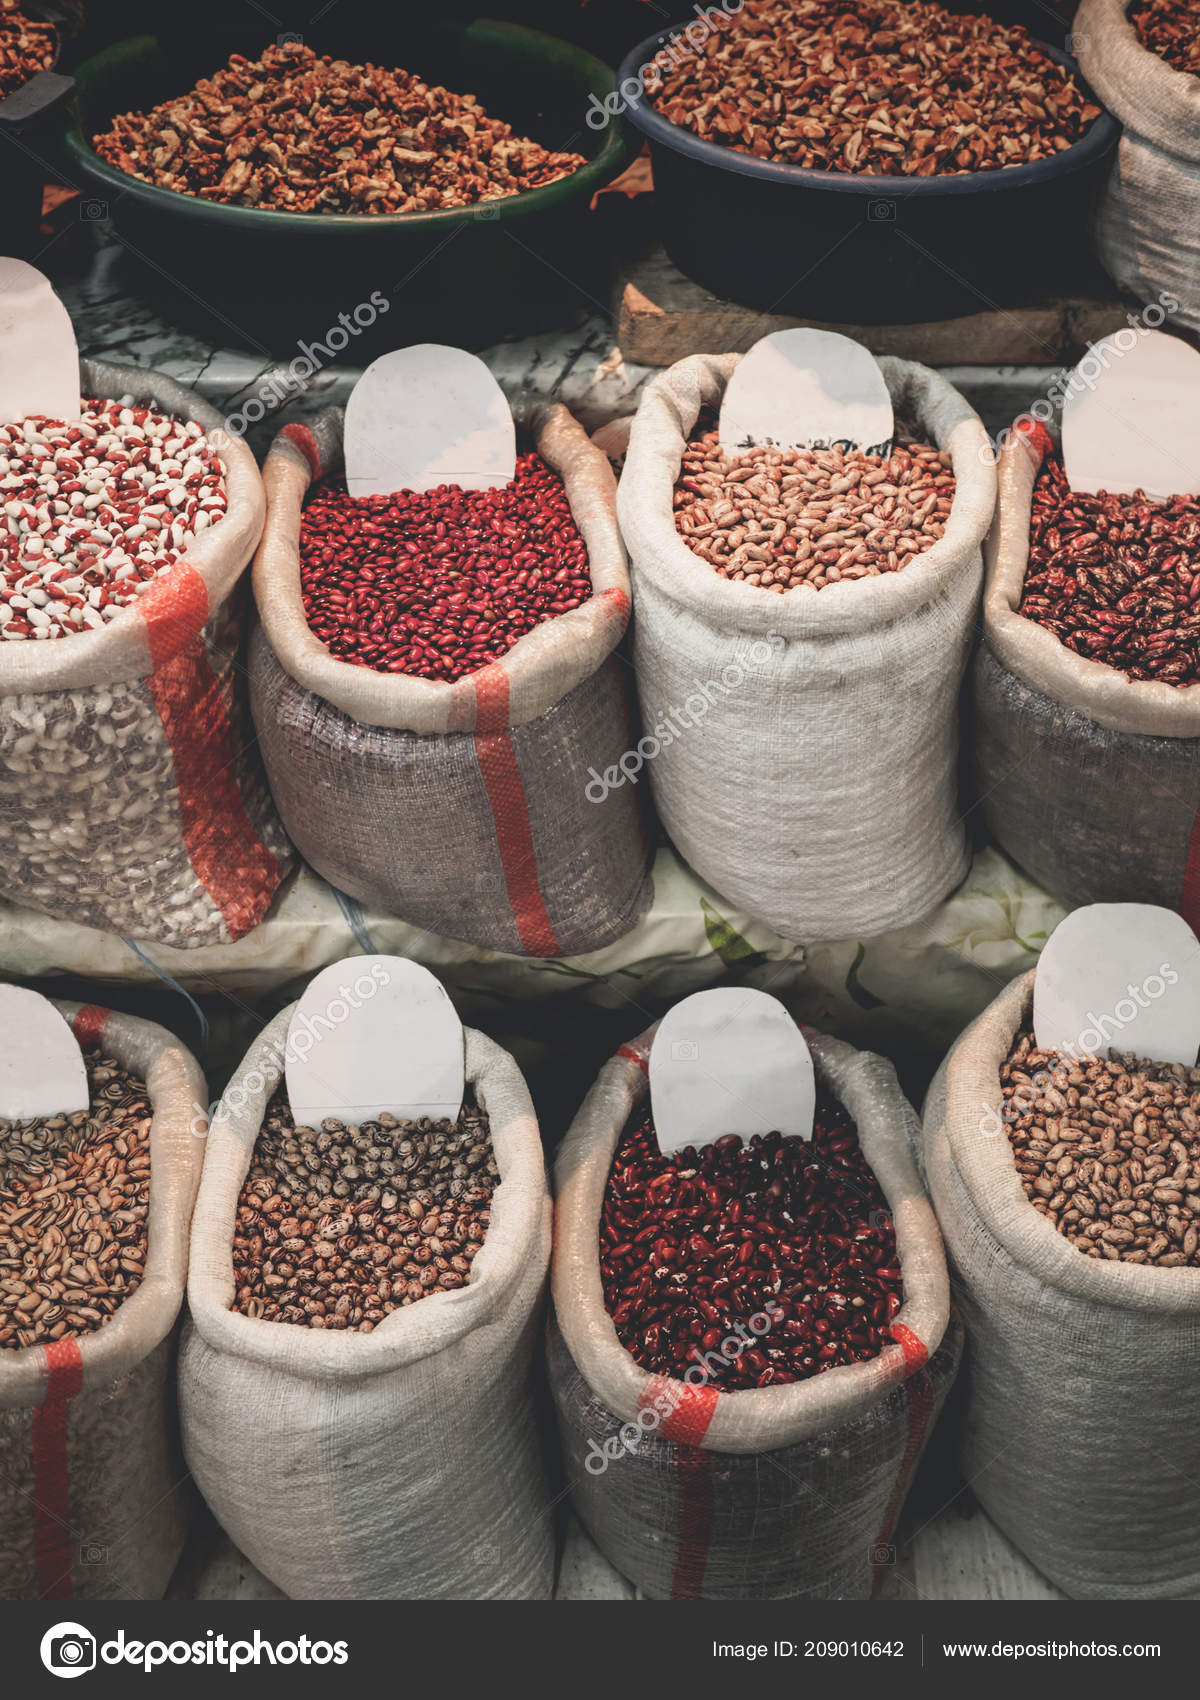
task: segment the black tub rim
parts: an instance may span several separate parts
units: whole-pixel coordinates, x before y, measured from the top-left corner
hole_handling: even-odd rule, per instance
[[[77,102],[108,65],[118,63],[139,48],[145,54],[158,47],[157,37],[145,33],[110,44],[82,63],[74,73],[78,93],[64,132],[63,145],[71,161],[89,181],[148,210],[184,218],[230,233],[309,237],[336,231],[341,239],[351,232],[378,235],[424,232],[449,236],[458,228],[482,222],[501,222],[547,212],[592,194],[612,180],[627,163],[630,149],[618,123],[610,126],[600,149],[584,166],[551,184],[461,208],[444,208],[426,212],[385,214],[292,212],[203,200],[198,196],[149,184],[102,159],[90,143]],[[488,18],[475,18],[462,32],[480,24],[528,46],[569,56],[586,70],[591,93],[602,99],[611,92],[612,69],[584,49],[537,30]]]
[[[1062,178],[1099,162],[1117,141],[1122,126],[1092,94],[1075,61],[1068,53],[1031,37],[1031,44],[1060,67],[1070,70],[1101,112],[1081,139],[1049,159],[1026,164],[931,177],[873,175],[828,171],[763,159],[706,140],[661,115],[646,98],[639,73],[692,19],[651,35],[628,52],[616,73],[615,94],[619,99],[618,116],[623,114],[648,140],[701,165],[783,187],[845,193],[883,200],[915,196],[932,198],[1013,190]],[[627,81],[638,84],[637,94],[630,97],[621,92]]]

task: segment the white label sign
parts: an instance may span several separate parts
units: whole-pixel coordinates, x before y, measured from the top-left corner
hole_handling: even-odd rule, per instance
[[[470,490],[497,488],[513,482],[516,464],[515,425],[507,400],[492,374],[477,356],[456,348],[425,343],[383,355],[366,368],[347,402],[344,433],[347,488],[353,497],[395,493],[402,490],[425,491],[446,484]]]
[[[1131,327],[1092,346],[1074,370],[1063,409],[1062,440],[1064,470],[1071,489],[1084,493],[1130,494],[1138,490],[1159,498],[1200,493],[1200,353],[1176,337],[1159,332],[1136,333]],[[1135,341],[1126,351],[1121,344],[1131,336]]]
[[[11,424],[33,415],[58,420],[78,419],[81,409],[79,360],[75,334],[67,311],[41,272],[19,259],[0,258],[0,419]]]
[[[730,1133],[747,1141],[755,1135],[776,1132],[806,1140],[812,1137],[815,1108],[815,1076],[810,1051],[793,1018],[778,1000],[755,989],[726,987],[696,993],[673,1007],[658,1026],[650,1051],[649,1070],[652,1116],[660,1149],[667,1155],[689,1146],[699,1149]]]
[[[878,453],[889,451],[895,429],[891,398],[880,369],[871,352],[839,333],[807,329],[790,329],[763,337],[741,360],[727,386],[720,413],[718,433],[721,446],[732,453],[758,446],[825,447],[838,444]]]
[[[387,1111],[402,1119],[458,1119],[464,1093],[464,1042],[461,1022],[442,984],[425,967],[394,955],[349,958],[322,971],[310,983],[293,1013],[287,1040],[286,1088],[295,1124],[317,1128],[328,1117],[356,1126]]]
[[[89,1085],[81,1049],[67,1021],[46,998],[32,990],[0,984],[0,1117],[9,1121],[77,1114],[90,1108]]]
[[[1096,904],[1073,911],[1058,925],[1044,948],[1036,972],[1033,1010],[1034,1032],[1038,1047],[1077,1056],[1107,1056],[1110,1048],[1154,1061],[1195,1064],[1200,1046],[1200,942],[1182,917],[1164,908],[1138,904]]]

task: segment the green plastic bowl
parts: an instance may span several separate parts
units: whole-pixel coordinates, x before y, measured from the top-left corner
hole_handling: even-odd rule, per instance
[[[238,343],[280,356],[327,343],[325,332],[353,320],[355,307],[376,302],[376,320],[330,356],[358,363],[383,349],[431,339],[472,347],[566,323],[587,301],[604,297],[604,255],[588,209],[593,194],[625,168],[630,149],[619,125],[596,131],[585,122],[592,95],[602,101],[614,84],[610,68],[579,48],[532,30],[489,20],[428,28],[419,38],[379,18],[368,54],[314,40],[316,49],[405,67],[430,82],[477,95],[486,110],[555,151],[579,151],[588,162],[572,175],[547,186],[471,208],[395,215],[299,214],[226,205],[148,185],[101,160],[90,143],[118,112],[149,109],[217,69],[205,60],[146,35],[119,42],[80,65],[65,141],[70,166],[84,186],[83,215],[105,224],[134,257],[142,288],[174,319],[221,343]]]

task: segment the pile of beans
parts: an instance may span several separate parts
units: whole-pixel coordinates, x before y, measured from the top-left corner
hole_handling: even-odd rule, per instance
[[[85,1054],[92,1106],[87,1112],[20,1123],[0,1122],[0,1347],[20,1348],[93,1331],[102,1325],[141,1284],[146,1259],[152,1113],[144,1084],[110,1057],[93,1050]]]
[[[1200,1267],[1200,1068],[1150,1062],[1130,1054],[1107,1060],[1088,1058],[1075,1062],[1057,1052],[1037,1049],[1032,1033],[1022,1031],[1001,1073],[1005,1121],[1022,1187],[1033,1206],[1089,1258],[1165,1267]]]
[[[238,1204],[233,1247],[236,1310],[246,1317],[369,1334],[389,1314],[431,1295],[464,1287],[489,1226],[491,1197],[499,1180],[486,1113],[466,1104],[457,1122],[401,1121],[388,1114],[354,1128],[330,1118],[318,1130],[295,1126],[282,1089],[272,1099]]]
[[[32,20],[20,8],[20,0],[0,0],[0,100],[14,92],[38,72],[49,68],[55,56],[55,34],[52,25]]]
[[[715,1386],[731,1390],[797,1382],[834,1367],[868,1361],[889,1343],[888,1327],[902,1304],[902,1286],[893,1227],[880,1186],[862,1156],[855,1126],[841,1106],[821,1095],[812,1143],[773,1134],[744,1143],[734,1135],[666,1157],[659,1150],[648,1111],[634,1114],[617,1147],[603,1203],[599,1244],[605,1303],[622,1343],[642,1369],[679,1377],[699,1364]]]
[[[1188,0],[1135,0],[1127,15],[1144,47],[1160,56],[1173,68],[1189,74],[1200,74],[1200,32],[1194,5]]]
[[[1033,490],[1029,560],[1019,612],[1047,629],[1076,654],[1123,671],[1129,679],[1185,686],[1200,680],[1200,499],[1182,496],[1159,502],[1144,495],[1081,494],[1070,489],[1061,463],[1052,457],[1044,461]]]
[[[36,417],[0,427],[0,634],[5,640],[52,639],[102,627],[179,560],[198,534],[221,519],[226,510],[225,480],[220,460],[200,425],[162,415],[126,401],[84,401],[81,419],[69,423]]]
[[[731,18],[709,9],[710,36],[697,51],[661,54],[645,85],[661,115],[709,141],[763,158],[807,168],[868,175],[929,177],[1007,167],[1047,159],[1077,142],[1101,110],[1087,101],[1074,79],[1035,47],[1023,27],[1005,28],[984,15],[961,15],[923,0],[747,0]]]
[[[309,627],[337,658],[366,668],[453,682],[505,654],[520,637],[545,621],[578,607],[592,595],[586,547],[576,527],[562,481],[535,452],[520,457],[512,484],[479,492],[444,485],[428,492],[353,498],[339,485],[318,485],[304,509],[300,534],[301,590]]]
[[[956,488],[949,455],[913,442],[896,447],[888,458],[853,450],[759,448],[733,454],[722,449],[715,430],[694,438],[685,451],[674,498],[676,530],[689,547],[725,578],[780,592],[806,586],[818,590],[832,583],[900,571],[944,535]]]
[[[257,61],[234,53],[226,67],[188,93],[144,113],[125,113],[92,142],[102,159],[147,183],[214,201],[291,212],[390,214],[455,208],[503,198],[556,181],[587,163],[581,154],[551,152],[532,139],[515,136],[510,126],[486,115],[473,95],[457,95],[404,71],[322,57],[298,41],[268,47]]]

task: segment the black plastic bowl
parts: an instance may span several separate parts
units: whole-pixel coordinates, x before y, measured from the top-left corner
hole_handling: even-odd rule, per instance
[[[51,116],[73,89],[72,79],[56,71],[62,42],[55,34],[55,54],[48,68],[37,72],[0,102],[0,222],[4,231],[4,253],[12,258],[33,259],[45,245],[40,233],[44,183],[55,173],[47,157],[52,151],[58,122]],[[29,15],[53,22],[46,7],[33,7]]]
[[[300,344],[326,346],[327,329],[343,342],[339,319],[378,296],[388,304],[371,328],[356,331],[331,357],[360,362],[383,349],[431,339],[479,348],[503,336],[561,323],[597,290],[596,269],[603,261],[587,210],[593,193],[625,167],[629,148],[619,126],[599,133],[585,122],[593,96],[602,101],[612,88],[612,70],[581,50],[534,31],[488,20],[425,29],[418,40],[379,14],[371,59],[416,72],[430,82],[477,95],[488,112],[552,149],[586,154],[588,162],[571,176],[543,187],[472,208],[397,215],[299,214],[226,205],[145,184],[100,159],[90,142],[119,112],[149,109],[217,69],[193,42],[187,51],[145,35],[118,43],[85,62],[76,72],[78,94],[65,140],[70,167],[85,186],[84,215],[103,221],[141,264],[141,286],[176,319],[217,340],[295,356]]]
[[[1068,291],[1087,275],[1091,210],[1108,171],[1120,132],[1116,120],[1103,112],[1079,142],[1048,160],[1027,165],[940,177],[871,176],[806,169],[759,158],[707,141],[660,116],[641,90],[640,72],[681,25],[634,47],[617,72],[622,109],[650,142],[660,231],[669,255],[680,269],[717,295],[766,311],[833,322],[873,324],[923,322],[1031,302]],[[1038,41],[1047,57],[1079,74],[1069,55]]]

